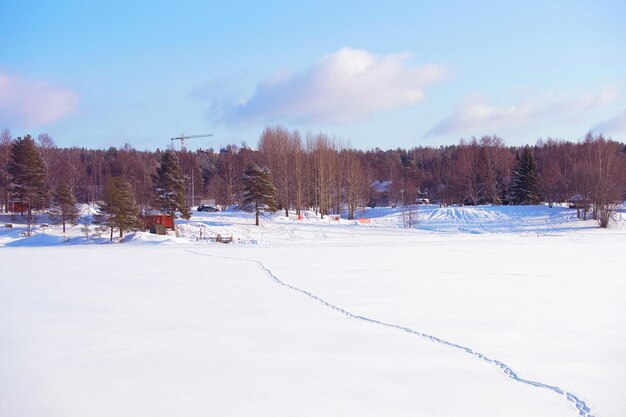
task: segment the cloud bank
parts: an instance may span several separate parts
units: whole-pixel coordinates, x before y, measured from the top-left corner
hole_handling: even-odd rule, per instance
[[[599,123],[590,130],[595,133],[601,133],[605,135],[611,135],[626,134],[626,107],[623,110],[612,117]]]
[[[451,134],[478,134],[513,128],[519,131],[532,128],[547,120],[565,122],[575,120],[583,112],[603,105],[612,102],[617,96],[614,91],[607,90],[597,93],[591,93],[580,96],[574,96],[556,95],[551,93],[535,99],[529,100],[507,107],[499,107],[488,104],[483,98],[471,97],[462,102],[450,115],[444,118],[425,134],[425,137],[433,137]]]
[[[362,120],[379,111],[413,105],[425,97],[423,88],[443,79],[446,75],[446,69],[438,65],[415,66],[407,66],[408,54],[392,54],[380,57],[361,49],[344,48],[322,58],[303,74],[296,74],[284,71],[276,73],[273,77],[261,83],[251,97],[226,111],[223,118],[226,123],[243,124],[283,120],[308,123],[321,123],[344,124]]]
[[[19,76],[4,73],[0,73],[0,125],[26,128],[42,126],[59,120],[73,113],[77,106],[79,99],[78,95],[71,90],[38,80],[29,80]]]

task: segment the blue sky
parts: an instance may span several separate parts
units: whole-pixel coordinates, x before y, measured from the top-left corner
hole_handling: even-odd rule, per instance
[[[540,136],[579,140],[590,130],[626,141],[626,1],[477,2],[373,2],[324,1],[316,2],[175,2],[167,1],[133,2],[33,1],[0,3],[0,128],[10,128],[14,135],[49,133],[60,146],[110,147],[128,143],[142,150],[168,147],[170,137],[185,134],[214,133],[213,138],[190,140],[187,147],[216,147],[230,143],[255,145],[264,126],[278,123],[305,131],[323,131],[349,141],[355,148],[389,148],[458,143],[458,139],[497,133],[508,144],[534,143]]]

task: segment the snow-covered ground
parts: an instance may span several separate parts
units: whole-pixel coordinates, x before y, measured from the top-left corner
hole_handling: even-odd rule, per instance
[[[253,227],[251,215],[237,212],[199,213],[179,224],[179,237],[131,233],[122,244],[106,244],[106,237],[85,239],[77,225],[64,236],[55,225],[38,229],[35,237],[23,238],[21,225],[0,229],[0,380],[0,416],[482,416],[626,416],[626,276],[624,212],[609,230],[600,230],[595,222],[575,220],[575,211],[553,207],[420,207],[416,229],[402,229],[399,210],[380,208],[360,213],[370,224],[319,217],[307,212],[303,220],[275,215],[262,219],[262,227]],[[235,244],[221,244],[199,238],[203,236],[233,236]],[[0,224],[18,220],[3,217]]]

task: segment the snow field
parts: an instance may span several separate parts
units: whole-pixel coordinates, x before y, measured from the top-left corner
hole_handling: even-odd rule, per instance
[[[351,311],[386,322],[409,327],[473,349],[506,363],[524,378],[559,386],[591,402],[594,415],[621,415],[626,408],[621,386],[625,386],[623,354],[626,350],[626,338],[623,331],[626,308],[626,285],[623,274],[626,265],[623,254],[626,246],[623,240],[593,241],[587,237],[501,237],[493,236],[437,237],[430,246],[427,240],[410,247],[362,247],[354,254],[352,249],[334,248],[334,256],[342,261],[326,266],[315,266],[316,260],[306,258],[287,264],[268,251],[264,258],[276,275],[292,277],[291,284],[302,287]],[[279,258],[295,259],[292,249],[283,251]]]
[[[372,209],[372,225],[322,220],[310,214],[304,222],[270,215],[259,229],[249,224],[249,215],[242,213],[208,213],[181,224],[181,237],[132,234],[123,245],[96,245],[70,233],[69,243],[51,227],[29,239],[19,237],[19,227],[0,231],[0,310],[0,415],[15,416],[339,416],[579,416],[573,402],[553,391],[514,381],[493,365],[462,350],[416,335],[423,332],[505,363],[523,378],[571,392],[585,401],[593,416],[625,416],[626,332],[625,231],[619,224],[608,231],[596,229],[595,223],[575,221],[567,209],[531,208],[444,208],[421,209],[419,230],[401,230],[398,210]],[[195,240],[193,233],[202,224],[212,232],[239,237],[239,244],[224,245]],[[409,328],[412,332],[381,325],[377,321]]]

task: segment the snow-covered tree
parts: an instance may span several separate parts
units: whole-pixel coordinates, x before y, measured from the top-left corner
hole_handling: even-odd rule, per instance
[[[244,186],[243,200],[240,206],[243,210],[255,212],[255,224],[259,226],[259,213],[263,211],[277,212],[276,189],[272,183],[269,170],[260,168],[256,165],[249,165],[246,169],[242,178]]]
[[[538,204],[542,201],[541,194],[539,187],[539,175],[530,148],[527,144],[523,149],[521,154],[516,154],[516,165],[511,179],[510,192],[510,200],[511,204],[520,205],[529,205]]]
[[[163,212],[170,215],[175,218],[176,212],[180,211],[182,217],[186,219],[190,218],[190,212],[185,202],[185,191],[184,187],[185,179],[177,155],[172,151],[167,151],[162,154],[160,166],[157,169],[157,173],[153,177],[153,188],[155,195],[155,205]],[[173,223],[173,229],[175,229],[174,221]]]

